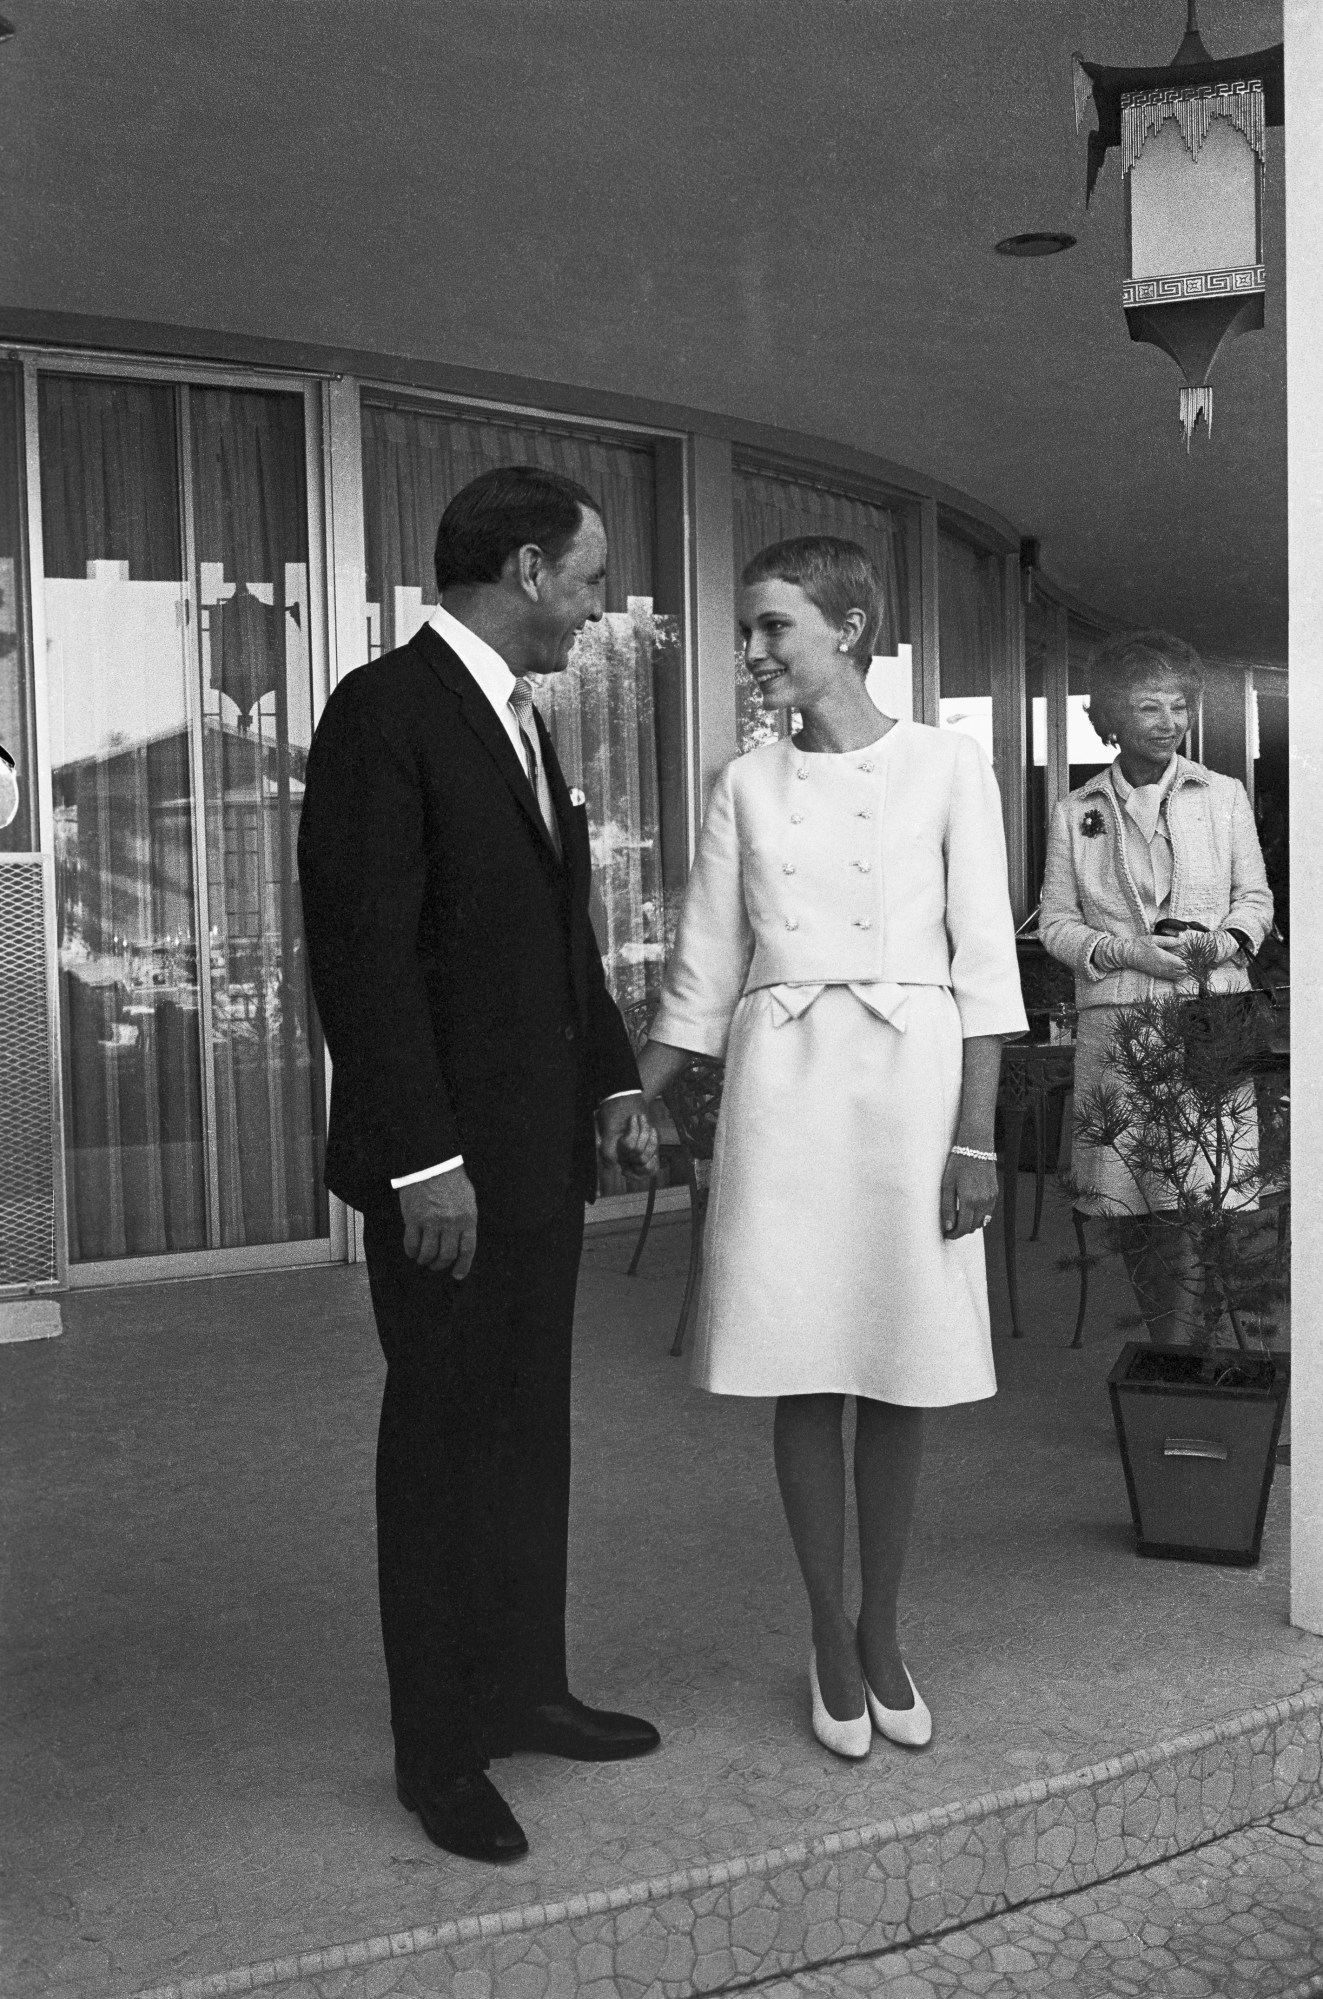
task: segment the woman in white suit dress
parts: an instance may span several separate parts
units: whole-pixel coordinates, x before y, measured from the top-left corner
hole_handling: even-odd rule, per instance
[[[922,1452],[923,1410],[995,1394],[982,1239],[997,1197],[993,1128],[1002,1039],[1024,1029],[996,779],[972,738],[884,718],[864,687],[882,607],[879,577],[861,548],[826,536],[777,543],[745,568],[740,611],[746,661],[768,707],[800,712],[800,732],[731,762],[713,789],[661,1001],[640,1066],[646,1095],[658,1096],[693,1052],[726,1059],[694,1355],[695,1382],[717,1393],[776,1397],[774,1460],[811,1609],[814,1729],[840,1755],[866,1754],[874,1728],[915,1748],[929,1740],[932,1719],[901,1658],[895,1616]],[[855,1485],[863,1593],[856,1626],[844,1605],[845,1486],[842,1417],[845,1396],[856,1397]]]

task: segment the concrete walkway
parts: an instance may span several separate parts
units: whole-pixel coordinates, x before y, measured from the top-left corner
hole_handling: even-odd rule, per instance
[[[664,1748],[646,1763],[594,1769],[523,1757],[493,1770],[531,1837],[528,1860],[495,1872],[442,1855],[395,1803],[374,1597],[371,1467],[381,1369],[361,1272],[335,1270],[74,1296],[64,1338],[5,1349],[4,1520],[11,1826],[5,1990],[24,1995],[280,1989],[283,1994],[685,1994],[889,1947],[1038,1895],[1075,1892],[1110,1874],[1307,1803],[1318,1789],[1323,1644],[1287,1623],[1288,1470],[1278,1470],[1260,1568],[1244,1571],[1136,1559],[1104,1385],[1125,1301],[1113,1268],[1099,1274],[1087,1348],[1070,1352],[1074,1282],[1055,1268],[1069,1236],[1054,1208],[1045,1241],[1021,1252],[1027,1340],[998,1339],[999,1397],[934,1419],[906,1600],[908,1660],[937,1717],[933,1749],[917,1758],[879,1743],[864,1766],[843,1766],[820,1749],[807,1726],[807,1624],[771,1471],[769,1406],[700,1396],[667,1353],[688,1246],[685,1226],[657,1229],[637,1280],[624,1277],[632,1237],[600,1237],[585,1257],[577,1352],[571,1663],[576,1692],[656,1718]]]

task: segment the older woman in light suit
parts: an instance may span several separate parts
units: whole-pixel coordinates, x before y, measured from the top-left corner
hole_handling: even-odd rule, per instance
[[[1056,806],[1049,835],[1038,933],[1048,952],[1074,971],[1079,1024],[1075,1064],[1075,1103],[1086,1103],[1116,1079],[1108,1056],[1120,1008],[1139,1001],[1196,989],[1184,951],[1190,934],[1203,932],[1218,960],[1209,984],[1214,992],[1244,991],[1250,983],[1247,967],[1271,928],[1274,908],[1246,787],[1179,755],[1203,688],[1203,665],[1192,646],[1161,629],[1118,633],[1104,642],[1092,661],[1089,717],[1099,738],[1119,751],[1111,765]],[[1078,1132],[1071,1148],[1078,1211],[1122,1218],[1127,1234],[1125,1256],[1136,1297],[1152,1338],[1164,1344],[1179,1334],[1191,1288],[1182,1233],[1151,1213],[1172,1197],[1160,1188],[1140,1185],[1117,1147],[1091,1144]],[[1251,1095],[1234,1140],[1238,1176],[1251,1176],[1257,1166],[1257,1129]],[[1201,1163],[1196,1153],[1190,1161],[1191,1180],[1197,1185]]]
[[[800,712],[800,731],[728,764],[713,790],[657,1017],[640,1065],[646,1094],[656,1097],[694,1052],[726,1059],[694,1357],[696,1383],[717,1393],[776,1398],[775,1460],[788,1522],[810,1603],[813,1728],[840,1755],[866,1754],[874,1728],[909,1747],[928,1742],[932,1719],[901,1658],[896,1608],[920,1466],[924,1410],[994,1394],[982,1233],[996,1202],[994,1115],[1002,1038],[1024,1030],[997,784],[972,739],[886,718],[864,687],[881,611],[880,580],[861,548],[820,536],[773,545],[745,567],[740,610],[746,661],[768,707]],[[863,1597],[856,1626],[844,1605],[845,1478],[841,1417],[845,1396],[856,1397],[855,1487],[859,1516]]]

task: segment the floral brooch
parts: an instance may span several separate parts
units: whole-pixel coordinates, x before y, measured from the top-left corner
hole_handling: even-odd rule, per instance
[[[1086,812],[1081,823],[1081,832],[1087,838],[1094,838],[1102,836],[1105,832],[1105,821],[1101,809],[1093,807]]]

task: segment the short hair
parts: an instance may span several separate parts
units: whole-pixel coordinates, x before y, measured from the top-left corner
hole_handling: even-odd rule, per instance
[[[457,585],[498,582],[511,554],[527,544],[536,544],[551,563],[558,562],[579,530],[585,513],[603,514],[600,503],[587,489],[564,475],[532,465],[508,465],[487,470],[464,486],[449,502],[439,523],[435,551],[435,568],[438,593]]]
[[[882,623],[884,604],[882,582],[876,567],[863,548],[847,539],[824,535],[789,538],[763,548],[744,565],[741,582],[743,588],[765,581],[778,580],[797,585],[830,623],[841,625],[852,608],[864,612],[864,627],[850,655],[858,667],[868,668]]]
[[[1089,673],[1090,698],[1087,712],[1094,729],[1104,743],[1114,744],[1117,739],[1117,714],[1134,687],[1160,680],[1175,680],[1181,687],[1192,710],[1196,707],[1204,686],[1204,669],[1198,653],[1189,644],[1164,630],[1150,629],[1114,634],[1103,642],[1094,654]]]

